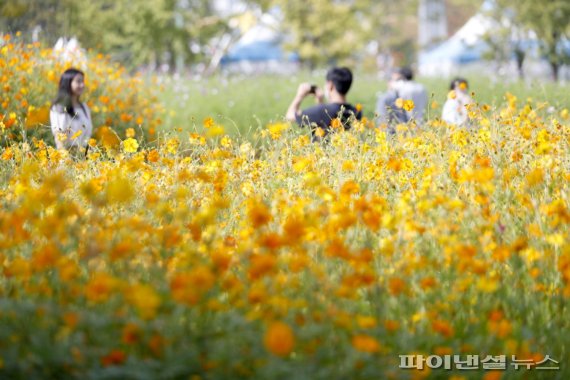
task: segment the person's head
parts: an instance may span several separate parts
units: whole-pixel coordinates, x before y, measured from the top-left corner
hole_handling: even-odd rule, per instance
[[[456,77],[451,81],[450,86],[450,90],[460,91],[465,92],[467,92],[468,88],[468,81],[465,79],[460,77]]]
[[[409,67],[402,67],[398,69],[398,72],[402,80],[410,81],[413,80],[414,75],[412,69]]]
[[[409,81],[413,80],[413,71],[408,67],[402,67],[393,71],[391,75],[391,81],[397,81],[401,80],[405,81]]]
[[[335,90],[339,95],[345,96],[348,92],[351,86],[353,78],[352,72],[348,68],[344,67],[334,67],[329,70],[326,75],[326,87],[328,94]]]
[[[64,107],[66,112],[74,116],[74,112],[72,102],[73,99],[79,100],[79,98],[82,94],[85,88],[84,81],[84,73],[78,69],[70,68],[63,73],[60,78],[57,97],[53,104],[58,104]]]

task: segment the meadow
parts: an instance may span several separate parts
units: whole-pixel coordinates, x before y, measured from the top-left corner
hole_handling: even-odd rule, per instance
[[[402,124],[391,136],[368,119],[334,131],[328,143],[311,143],[307,132],[280,121],[280,112],[288,103],[300,78],[227,79],[216,78],[197,83],[159,78],[150,86],[125,74],[109,78],[110,63],[100,59],[86,66],[87,79],[99,84],[87,94],[98,127],[106,129],[92,139],[87,158],[56,150],[37,133],[46,130],[37,111],[49,98],[48,92],[21,91],[22,83],[52,83],[27,68],[32,64],[48,73],[70,63],[54,63],[41,48],[7,43],[1,52],[0,65],[4,89],[0,157],[0,379],[567,379],[570,374],[570,247],[569,242],[570,116],[561,87],[544,87],[545,96],[535,88],[507,91],[489,89],[469,110],[470,128],[460,128],[432,118],[423,128]],[[475,369],[435,369],[401,369],[400,355],[455,355]],[[355,82],[353,99],[367,109],[378,82]],[[514,360],[526,360],[530,368],[516,368]],[[488,369],[486,365],[503,362],[505,368]],[[440,105],[447,95],[443,86]]]
[[[161,90],[159,100],[169,111],[165,117],[162,131],[171,131],[180,128],[184,130],[195,127],[198,131],[202,131],[202,121],[206,118],[211,117],[224,124],[229,135],[254,139],[255,132],[260,130],[268,124],[282,121],[284,113],[295,94],[299,83],[306,82],[323,85],[326,71],[311,73],[303,71],[291,76],[284,76],[265,74],[255,76],[225,75],[204,78],[176,77],[161,77],[158,86]],[[509,92],[524,100],[530,98],[539,102],[547,102],[556,109],[562,109],[570,107],[569,89],[568,85],[556,85],[547,81],[512,82],[496,81],[471,75],[466,75],[477,102],[497,107],[506,102],[505,93]],[[356,72],[352,88],[348,96],[349,102],[363,105],[363,115],[369,119],[374,119],[377,94],[386,90],[386,80],[374,74]],[[424,84],[430,97],[430,106],[427,111],[430,118],[441,117],[441,110],[448,94],[450,78],[421,78],[417,80]],[[302,107],[308,107],[314,104],[313,98],[307,98]]]

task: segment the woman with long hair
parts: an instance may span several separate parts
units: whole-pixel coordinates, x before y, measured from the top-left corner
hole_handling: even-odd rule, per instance
[[[90,111],[87,105],[81,102],[80,98],[85,88],[83,72],[74,68],[70,68],[63,73],[60,79],[58,93],[51,107],[50,112],[51,129],[54,136],[56,147],[59,149],[68,149],[73,147],[82,148],[86,148],[89,140],[92,134],[92,124]]]

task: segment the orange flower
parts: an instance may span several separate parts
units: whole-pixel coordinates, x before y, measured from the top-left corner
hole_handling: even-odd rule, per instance
[[[339,118],[335,118],[331,120],[331,127],[336,130],[341,129],[342,127],[342,123],[340,119]]]
[[[154,149],[149,152],[148,153],[147,158],[149,162],[156,163],[160,158],[160,156],[157,150],[155,149]]]
[[[433,277],[431,276],[423,278],[420,283],[421,287],[425,290],[435,287],[437,284],[437,280]]]
[[[499,380],[501,379],[503,375],[503,371],[494,370],[492,371],[486,372],[483,377],[482,380]]]
[[[170,283],[170,287],[173,299],[179,302],[189,305],[195,305],[199,301],[203,294],[213,287],[215,283],[215,277],[209,268],[205,266],[198,266],[189,272],[185,272],[176,274]]]
[[[283,243],[289,245],[293,245],[302,240],[305,233],[305,227],[303,222],[299,217],[289,216],[285,221],[283,225]]]
[[[165,344],[165,340],[160,335],[156,334],[151,337],[151,338],[148,344],[149,347],[152,352],[155,356],[160,356],[162,352],[162,349]]]
[[[34,253],[32,260],[32,267],[39,271],[49,269],[54,267],[57,261],[60,256],[58,249],[52,243],[41,248]]]
[[[132,323],[127,323],[129,324],[125,325],[122,331],[122,342],[126,344],[135,344],[140,338],[140,328],[136,325]]]
[[[75,313],[71,312],[66,312],[68,313],[63,314],[62,318],[66,326],[67,326],[72,329],[76,326],[79,320],[79,316]]]
[[[204,118],[203,124],[205,128],[210,128],[214,125],[214,121],[213,118],[209,117],[205,119]]]
[[[388,285],[389,291],[392,295],[397,296],[406,290],[407,288],[405,281],[400,278],[396,277],[389,279],[389,283]]]
[[[277,263],[277,259],[274,255],[268,254],[264,254],[262,255],[256,255],[252,256],[251,261],[251,265],[249,271],[249,278],[254,280],[259,278],[269,273],[276,267]]]
[[[121,350],[113,350],[107,355],[101,358],[101,364],[105,367],[107,367],[113,365],[118,365],[123,364],[126,360],[126,354]]]
[[[344,196],[349,196],[353,194],[357,194],[360,192],[360,188],[359,184],[351,180],[345,182],[342,186],[340,190],[340,194]]]
[[[254,228],[260,227],[270,222],[272,218],[269,208],[262,202],[253,202],[249,210],[249,217],[252,224]]]
[[[264,345],[266,349],[274,355],[283,357],[289,355],[293,350],[295,343],[295,337],[293,331],[290,326],[283,322],[277,321],[271,323],[267,329],[264,338]]]
[[[448,338],[454,335],[454,330],[452,326],[446,321],[442,320],[434,320],[432,323],[432,329],[435,331]]]
[[[95,273],[92,278],[86,285],[85,290],[85,295],[89,301],[98,302],[103,302],[107,300],[110,296],[112,292],[117,286],[117,280],[113,277],[105,273]]]
[[[387,320],[384,322],[384,326],[387,331],[391,332],[395,331],[400,328],[400,324],[398,321],[392,320]]]
[[[368,335],[362,335],[355,335],[352,339],[352,346],[358,351],[368,353],[377,353],[380,349],[380,345],[378,341],[374,338]]]

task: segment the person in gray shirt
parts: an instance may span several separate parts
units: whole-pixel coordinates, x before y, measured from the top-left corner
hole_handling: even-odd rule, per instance
[[[423,122],[424,116],[428,101],[427,93],[423,85],[413,80],[413,71],[408,67],[403,67],[393,72],[388,87],[388,91],[384,94],[379,94],[376,108],[376,112],[380,123],[386,123],[390,124],[405,123],[413,119],[419,124]],[[396,99],[408,100],[412,100],[414,104],[414,108],[410,111],[406,111],[396,105]]]

